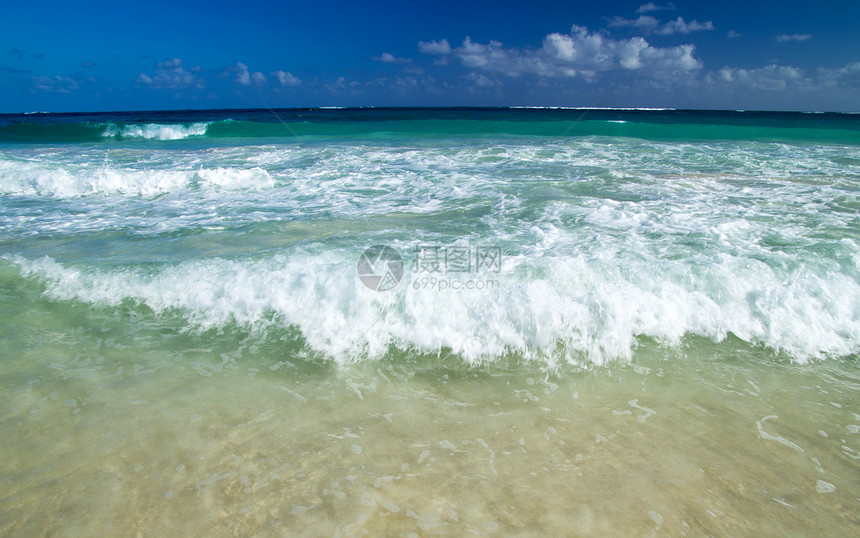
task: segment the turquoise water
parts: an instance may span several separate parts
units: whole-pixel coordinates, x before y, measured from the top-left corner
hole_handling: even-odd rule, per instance
[[[263,110],[0,116],[0,348],[3,373],[2,416],[5,493],[0,528],[6,533],[275,534],[311,528],[314,533],[620,533],[857,532],[858,520],[860,293],[860,121],[856,115],[655,110],[517,109]],[[359,263],[364,250],[385,244],[401,258]],[[391,270],[390,290],[375,290]],[[379,275],[370,289],[358,276]]]

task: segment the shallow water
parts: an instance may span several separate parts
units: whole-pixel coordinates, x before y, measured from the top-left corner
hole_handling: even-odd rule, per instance
[[[860,153],[860,122],[850,116],[672,111],[563,111],[439,110],[281,111],[280,123],[259,110],[38,117],[31,125],[0,118],[0,531],[5,535],[491,535],[852,535],[860,533]],[[361,257],[371,245],[388,245],[402,260]]]
[[[390,359],[350,366],[310,360],[240,335],[221,335],[217,350],[205,339],[158,333],[138,335],[130,345],[106,345],[115,334],[110,326],[87,323],[67,331],[17,335],[26,350],[4,360],[1,474],[4,478],[2,533],[19,535],[176,534],[190,535],[377,534],[645,534],[698,535],[789,534],[852,535],[858,531],[860,432],[857,364],[839,361],[802,366],[750,352],[742,342],[690,342],[679,351],[644,342],[634,363],[550,375],[523,364],[468,369],[452,358]]]

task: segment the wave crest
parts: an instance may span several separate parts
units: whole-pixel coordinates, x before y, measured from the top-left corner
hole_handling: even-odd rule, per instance
[[[275,179],[261,167],[243,168],[219,167],[192,170],[150,169],[120,169],[104,166],[95,169],[67,166],[54,166],[47,164],[24,161],[0,160],[0,194],[65,198],[95,195],[114,195],[150,197],[173,192],[197,188],[208,190],[257,190],[269,188],[275,185]]]
[[[511,353],[553,368],[565,363],[584,365],[631,359],[641,336],[672,346],[680,346],[687,334],[720,342],[731,333],[749,343],[786,353],[801,362],[828,356],[847,356],[860,351],[860,285],[848,275],[832,273],[823,278],[806,269],[788,283],[765,264],[723,255],[698,279],[694,265],[685,261],[667,265],[660,271],[645,263],[621,274],[585,258],[517,259],[500,275],[500,288],[443,293],[411,286],[417,275],[408,270],[398,288],[389,293],[377,293],[364,288],[356,278],[354,261],[344,252],[310,254],[298,251],[261,260],[234,261],[222,259],[186,262],[146,274],[129,270],[100,270],[66,267],[49,258],[32,260],[10,257],[23,276],[43,281],[48,299],[71,300],[115,308],[129,299],[158,313],[176,312],[198,329],[224,328],[233,325],[261,330],[271,327],[297,327],[310,348],[342,363],[383,357],[393,348],[432,354],[450,352],[470,363],[490,362]]]
[[[211,122],[200,122],[189,124],[118,124],[112,123],[107,125],[101,135],[107,138],[130,139],[142,139],[175,140],[182,139],[194,136],[201,136],[205,135]]]

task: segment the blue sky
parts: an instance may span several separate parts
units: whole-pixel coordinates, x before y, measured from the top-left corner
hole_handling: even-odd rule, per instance
[[[365,5],[343,1],[290,2],[150,1],[144,3],[104,2],[4,2],[0,12],[0,112],[72,111],[319,106],[447,106],[451,105],[652,107],[860,111],[860,2],[758,2],[727,0],[719,2],[614,2],[602,4],[535,0],[526,2],[479,1],[443,2],[383,1]]]

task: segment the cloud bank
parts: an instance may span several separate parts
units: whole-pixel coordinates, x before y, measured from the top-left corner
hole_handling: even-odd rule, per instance
[[[136,81],[150,87],[157,88],[177,89],[190,88],[194,88],[201,89],[205,87],[205,81],[182,67],[182,60],[178,58],[173,59],[163,62],[157,64],[155,73],[151,76],[141,72]],[[191,69],[199,71],[199,67]]]
[[[574,25],[569,34],[553,33],[546,35],[540,49],[505,47],[501,42],[493,40],[485,44],[473,42],[468,36],[457,48],[452,48],[446,39],[439,41],[419,42],[419,51],[426,54],[455,57],[464,67],[480,70],[500,73],[512,77],[530,74],[551,78],[580,76],[593,81],[598,73],[613,71],[634,71],[646,77],[665,78],[702,68],[702,62],[695,57],[695,46],[691,44],[668,47],[654,47],[641,37],[617,40],[598,32],[592,32],[583,26]]]
[[[687,34],[697,31],[703,31],[714,30],[715,27],[712,21],[701,23],[696,20],[687,23],[681,16],[676,19],[662,24],[656,18],[647,15],[643,15],[638,18],[630,20],[617,16],[609,20],[608,27],[615,28],[631,27],[649,33],[654,33],[660,35]]]

